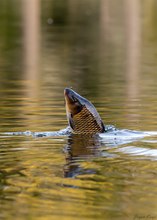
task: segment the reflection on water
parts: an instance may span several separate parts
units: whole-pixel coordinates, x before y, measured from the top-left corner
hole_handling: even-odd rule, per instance
[[[88,170],[90,169],[84,170],[83,171],[80,167],[79,161],[82,160],[91,160],[92,158],[100,156],[99,153],[101,144],[99,139],[98,137],[94,137],[88,136],[82,137],[82,135],[71,135],[68,140],[68,144],[65,148],[66,161],[66,165],[64,171],[64,176],[67,177],[76,177],[77,175],[84,174],[90,174],[94,173],[94,170]]]
[[[19,132],[30,131],[34,132],[57,131],[66,127],[67,123],[64,104],[63,88],[72,86],[77,92],[91,100],[98,110],[105,124],[112,124],[119,128],[143,131],[156,131],[157,126],[156,117],[157,108],[156,95],[157,68],[156,57],[157,40],[156,27],[156,0],[138,2],[134,0],[120,1],[106,0],[62,1],[54,0],[32,1],[6,0],[0,2],[0,95],[1,99],[0,106],[0,132]],[[76,136],[45,137],[19,136],[8,136],[0,135],[0,202],[1,210],[0,219],[88,219],[131,219],[148,218],[157,219],[156,202],[157,183],[156,178],[157,173],[156,158],[156,136],[142,139],[127,140],[112,139],[104,141],[91,137],[87,138]]]

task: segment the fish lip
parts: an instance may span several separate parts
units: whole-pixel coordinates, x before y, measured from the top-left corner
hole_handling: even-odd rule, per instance
[[[64,96],[68,96],[71,91],[71,89],[67,88],[65,88],[64,91]]]
[[[74,102],[73,97],[74,96],[76,96],[75,92],[71,89],[69,88],[65,88],[64,91],[64,95],[66,100],[68,101],[68,100],[72,102]]]
[[[75,101],[74,100],[74,96],[76,98],[78,102],[82,105],[87,104],[89,101],[84,98],[77,93],[73,90],[70,88],[65,88],[64,91],[64,96],[66,101],[69,102],[74,103]]]

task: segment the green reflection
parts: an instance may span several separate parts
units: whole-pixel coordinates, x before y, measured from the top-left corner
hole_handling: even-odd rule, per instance
[[[105,124],[113,124],[120,128],[140,130],[156,130],[157,124],[156,120],[157,104],[156,100],[157,94],[156,89],[157,75],[156,50],[157,46],[156,35],[156,1],[108,0],[70,0],[66,1],[54,0],[26,0],[22,1],[14,0],[0,0],[0,113],[1,131],[54,131],[65,128],[67,124],[64,103],[63,91],[64,87],[71,86],[78,92],[93,102],[100,113]],[[139,216],[156,216],[156,191],[157,187],[156,178],[156,161],[131,155],[125,155],[96,141],[91,142],[74,139],[72,143],[65,139],[37,138],[23,137],[19,138],[11,137],[2,137],[1,141],[0,160],[0,185],[1,209],[0,218],[15,219],[87,219],[133,219]],[[131,143],[136,146],[148,149],[156,149],[155,138],[153,143],[137,142]],[[72,147],[71,152],[62,152],[66,144]],[[93,144],[95,148],[90,148]]]

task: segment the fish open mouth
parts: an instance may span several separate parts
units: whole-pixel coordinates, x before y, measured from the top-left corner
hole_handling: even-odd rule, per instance
[[[104,125],[97,111],[91,102],[90,102],[86,99],[71,89],[70,88],[66,88],[64,89],[65,103],[67,116],[68,122],[73,132],[73,133],[80,134],[90,133],[93,134],[103,132],[105,131]]]

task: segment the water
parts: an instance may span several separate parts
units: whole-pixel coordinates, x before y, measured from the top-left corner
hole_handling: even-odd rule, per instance
[[[157,103],[156,99],[157,95],[156,85],[157,77],[156,50],[157,46],[156,31],[156,4],[154,0],[141,3],[137,1],[86,1],[32,1],[13,1],[7,0],[0,3],[0,85],[0,135],[0,219],[49,219],[131,219],[157,219],[157,213],[156,209],[157,199],[156,195],[157,191],[157,136],[152,132],[157,131]],[[120,129],[127,129],[141,132],[148,131],[151,136],[124,138],[120,135],[116,138],[112,136],[104,137],[104,133],[96,139],[77,136],[60,136],[36,137],[29,135],[3,135],[7,132],[51,132],[58,131],[67,127],[63,93],[64,87],[71,87],[94,104],[101,116],[105,124],[111,124]]]

